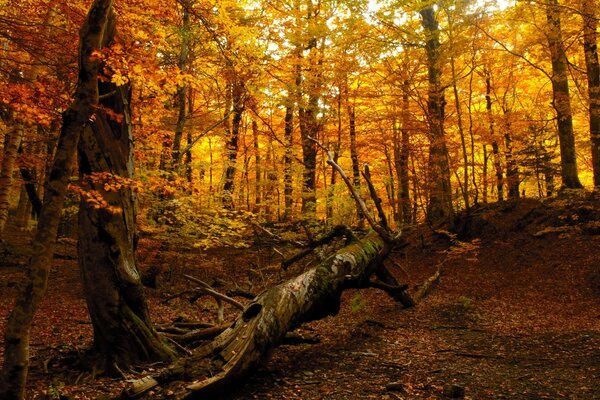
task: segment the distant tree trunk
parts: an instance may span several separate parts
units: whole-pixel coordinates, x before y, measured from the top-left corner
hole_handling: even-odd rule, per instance
[[[489,154],[487,149],[487,145],[484,143],[482,146],[483,153],[482,182],[483,180],[482,196],[482,200],[484,204],[488,204],[488,164]]]
[[[421,11],[422,23],[426,37],[426,48],[428,64],[428,115],[430,143],[429,158],[429,179],[430,183],[427,216],[430,221],[451,220],[454,214],[452,203],[452,190],[450,180],[450,170],[446,143],[443,126],[444,120],[444,109],[445,103],[441,81],[441,69],[439,53],[439,27],[435,17],[433,6],[429,6]]]
[[[401,125],[398,133],[395,121],[393,126],[394,138],[394,150],[395,168],[398,179],[398,193],[399,209],[401,218],[396,222],[401,223],[410,224],[412,220],[411,215],[411,206],[409,186],[409,162],[410,148],[409,125],[410,112],[409,109],[409,81],[405,79],[402,86]]]
[[[556,111],[561,160],[561,175],[563,182],[563,186],[567,188],[581,188],[582,185],[579,180],[578,173],[572,119],[572,114],[568,80],[568,62],[563,42],[561,28],[560,11],[557,0],[549,0],[546,4],[546,13],[548,24],[547,38],[551,55],[552,71],[553,106]]]
[[[342,89],[341,85],[338,85],[337,108],[336,112],[337,114],[337,136],[335,144],[333,146],[333,159],[334,163],[338,163],[341,145],[342,129]],[[326,210],[326,216],[328,223],[332,222],[334,215],[334,207],[333,209],[335,188],[337,177],[337,172],[334,167],[331,170],[330,185],[327,193]]]
[[[496,177],[496,184],[498,201],[502,201],[504,199],[503,184],[504,186],[503,177],[502,162],[498,143],[495,132],[493,115],[492,110],[491,87],[491,79],[486,70],[486,106],[489,122],[489,134],[490,134],[492,150],[494,158],[494,165]]]
[[[309,67],[306,76],[306,86],[304,91],[308,96],[308,101],[299,109],[299,118],[302,142],[303,158],[303,181],[302,204],[302,213],[307,217],[316,212],[316,171],[317,145],[309,138],[318,139],[319,124],[317,119],[318,105],[321,89],[321,64],[317,39],[316,34],[316,21],[317,15],[314,10],[312,0],[307,0],[307,17],[308,29],[310,36],[308,40],[307,49],[309,50],[308,63]]]
[[[516,160],[514,158],[511,130],[510,117],[510,111],[505,111],[505,123],[504,140],[505,144],[506,174],[506,178],[508,190],[508,199],[518,199],[520,195],[519,187],[520,183],[519,170]]]
[[[293,176],[292,171],[293,149],[293,124],[294,102],[288,95],[288,103],[286,106],[286,110],[284,120],[284,143],[285,147],[284,160],[284,206],[283,221],[288,221],[292,218],[293,194]]]
[[[469,190],[469,167],[467,147],[463,123],[462,113],[462,109],[460,104],[457,78],[455,60],[454,56],[450,57],[452,76],[452,83],[454,95],[454,99],[457,116],[457,123],[461,144],[463,163],[463,177],[462,184],[459,185],[461,190],[466,211],[470,209]]]
[[[582,0],[582,11],[584,30],[584,36],[583,34],[589,99],[589,119],[594,186],[599,188],[600,184],[600,67],[598,59],[597,40],[597,17],[595,11],[596,6],[594,0]]]
[[[187,115],[187,103],[186,99],[187,87],[186,83],[182,83],[177,87],[176,102],[178,109],[178,113],[171,153],[173,161],[173,166],[178,166],[182,154],[180,154],[184,128]],[[178,63],[179,70],[183,72],[186,68],[189,51],[189,34],[190,16],[186,7],[183,7],[181,35],[181,45]]]
[[[98,99],[98,75],[100,64],[98,59],[91,57],[92,53],[101,49],[107,42],[105,33],[112,30],[108,18],[112,11],[112,0],[95,0],[80,31],[79,78],[73,102],[63,114],[63,122],[53,163],[48,179],[47,187],[37,229],[33,243],[33,249],[27,272],[26,282],[18,292],[14,306],[8,318],[5,331],[4,354],[4,363],[0,378],[0,398],[9,400],[25,398],[25,387],[29,363],[29,345],[32,320],[46,289],[60,217],[63,207],[69,179],[71,177],[78,140],[84,128],[96,110]]]
[[[347,78],[346,76],[345,91],[347,107],[348,123],[350,143],[350,153],[352,165],[353,179],[352,181],[355,188],[360,189],[360,169],[356,136],[356,116],[355,107],[350,98],[350,94],[348,86]],[[360,209],[357,208],[357,215],[360,227],[364,224],[364,218]]]
[[[5,142],[3,158],[0,169],[0,241],[3,237],[3,233],[5,225],[7,221],[10,203],[10,195],[13,189],[13,178],[18,151],[23,135],[23,125],[17,122],[13,128],[8,131]]]
[[[243,97],[245,89],[240,77],[233,70],[229,72],[232,76],[229,78],[231,81],[228,88],[230,92],[233,113],[231,123],[226,125],[227,129],[227,136],[225,148],[226,150],[226,166],[224,175],[224,179],[222,199],[223,206],[227,208],[234,208],[233,200],[235,175],[237,167],[238,144],[239,140],[242,117],[245,107],[243,101]]]
[[[259,136],[258,125],[257,121],[253,120],[252,122],[253,144],[255,163],[255,198],[254,205],[255,203],[254,212],[256,213],[260,212],[262,208],[262,184],[261,180],[262,176],[262,170],[260,150],[259,143]]]

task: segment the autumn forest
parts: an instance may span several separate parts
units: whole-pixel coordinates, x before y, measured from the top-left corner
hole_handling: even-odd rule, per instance
[[[565,230],[546,231],[542,223],[568,220],[558,215],[568,208],[579,215],[571,225],[596,221],[576,231],[597,235],[595,190],[600,184],[600,68],[596,43],[600,4],[593,0],[463,0],[459,1],[291,0],[176,0],[90,1],[0,0],[0,233],[7,285],[0,285],[4,356],[0,378],[0,398],[25,399],[35,384],[29,381],[30,343],[36,337],[36,313],[44,304],[60,248],[68,245],[82,283],[81,306],[88,309],[93,370],[130,379],[131,367],[147,363],[173,363],[164,371],[123,390],[122,398],[186,398],[224,392],[229,382],[248,377],[295,328],[339,312],[344,290],[372,287],[389,297],[390,307],[414,308],[438,282],[446,261],[429,261],[430,252],[470,259],[467,252],[478,252],[491,224],[496,233],[507,227],[496,207],[515,207],[504,217],[536,237],[565,235]],[[263,256],[280,264],[284,271],[243,286],[237,272],[211,269],[236,283],[207,284],[210,276],[163,266],[213,254],[227,259],[232,251],[258,271]],[[176,301],[189,283],[219,307],[217,324],[164,328],[150,322],[158,304]],[[435,247],[419,259],[424,268],[406,273],[407,253]],[[439,396],[461,397],[462,386],[440,384]],[[400,397],[388,386],[389,398],[419,398],[404,381]],[[471,299],[460,294],[459,308],[473,319]],[[287,269],[303,257],[314,257],[310,269]],[[542,222],[526,212],[541,208],[549,216]],[[88,398],[60,396],[45,388],[46,398]],[[209,368],[197,360],[213,354]],[[322,246],[333,255],[319,259]],[[224,323],[223,303],[228,317],[235,322]],[[184,380],[190,386],[166,386]],[[589,287],[600,293],[600,280]],[[153,320],[173,317],[168,311]]]

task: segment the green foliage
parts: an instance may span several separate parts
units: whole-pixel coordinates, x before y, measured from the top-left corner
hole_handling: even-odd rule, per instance
[[[360,294],[358,294],[352,299],[351,304],[351,309],[353,313],[359,312],[360,311],[365,307],[366,303],[365,301]]]
[[[458,300],[458,301],[463,308],[468,310],[472,308],[473,306],[473,302],[471,298],[464,296],[460,296]]]
[[[50,385],[47,390],[47,395],[49,399],[60,399],[61,397],[61,390],[64,386],[63,382],[58,381],[54,380]]]
[[[212,211],[198,211],[199,207],[194,203],[195,199],[191,196],[159,202],[149,211],[148,218],[149,222],[157,224],[165,228],[169,234],[189,238],[192,246],[204,249],[225,246],[239,248],[247,248],[251,246],[254,237],[252,224],[255,219],[255,215],[249,212],[220,209]]]

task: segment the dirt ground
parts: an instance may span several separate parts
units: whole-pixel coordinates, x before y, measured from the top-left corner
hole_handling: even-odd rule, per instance
[[[600,399],[600,208],[597,201],[557,200],[543,204],[530,200],[481,208],[457,221],[457,237],[433,233],[426,228],[409,233],[411,245],[389,259],[389,266],[400,280],[415,286],[440,268],[441,279],[422,302],[408,311],[376,289],[347,290],[339,315],[304,325],[299,331],[320,341],[315,344],[283,345],[275,350],[270,361],[248,380],[220,399],[444,399],[453,397],[471,399]],[[84,304],[72,240],[61,240],[47,295],[37,315],[32,336],[32,361],[29,398],[106,399],[117,397],[125,385],[124,379],[101,377],[98,371],[86,371],[80,362],[91,343],[91,328]],[[182,297],[165,303],[166,297],[190,286],[181,275],[186,272],[210,282],[213,277],[220,277],[225,290],[236,285],[253,292],[279,278],[278,255],[265,245],[250,250],[220,249],[207,252],[194,251],[180,242],[166,244],[149,237],[142,239],[139,257],[142,268],[162,267],[158,289],[147,290],[154,321],[161,326],[177,318],[214,320],[215,305],[207,298],[192,304]],[[22,235],[14,235],[0,258],[0,333],[3,327],[25,259],[16,255],[27,250],[28,242]],[[136,378],[160,366],[146,366],[125,373],[127,378]],[[236,310],[227,309],[226,318],[234,319]]]

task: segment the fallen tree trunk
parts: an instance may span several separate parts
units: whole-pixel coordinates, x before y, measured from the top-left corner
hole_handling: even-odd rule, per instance
[[[259,365],[268,359],[273,350],[283,339],[287,333],[304,323],[337,314],[339,310],[341,294],[345,288],[372,287],[370,279],[374,273],[384,268],[382,263],[392,248],[378,234],[372,233],[362,240],[352,239],[350,243],[316,267],[298,276],[265,291],[254,299],[244,310],[241,316],[227,329],[211,342],[195,350],[192,356],[180,360],[154,378],[146,378],[133,384],[128,393],[132,398],[160,383],[171,399],[209,398],[223,392],[227,387],[243,379],[256,370]],[[194,383],[172,387],[166,386],[173,381],[185,381]],[[406,288],[397,285],[399,293]],[[386,288],[393,287],[388,280]],[[152,396],[157,399],[157,392]]]

